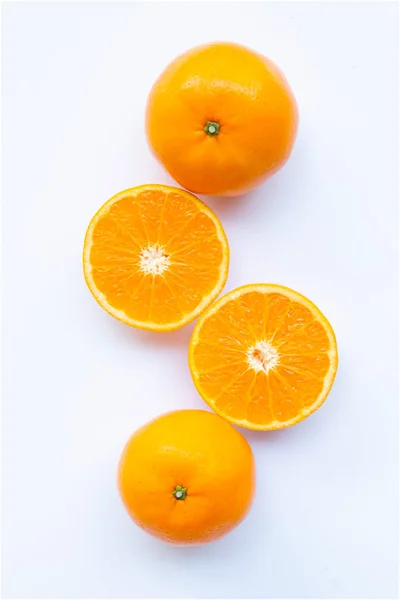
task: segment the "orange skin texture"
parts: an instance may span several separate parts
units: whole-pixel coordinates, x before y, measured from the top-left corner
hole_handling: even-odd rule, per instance
[[[118,473],[118,487],[126,509],[136,524],[149,533],[166,542],[179,545],[202,544],[217,540],[235,528],[246,517],[251,505],[255,488],[255,468],[253,454],[245,438],[225,420],[212,413],[199,410],[181,410],[162,415],[138,430],[129,440],[121,457]],[[187,489],[186,498],[178,500],[172,495],[177,485]]]
[[[255,187],[282,167],[291,153],[298,129],[298,110],[295,98],[285,77],[278,67],[269,59],[245,47],[230,43],[215,43],[191,49],[174,60],[158,78],[149,95],[146,113],[146,125],[148,142],[154,154],[173,178],[190,191],[207,195],[221,195],[232,196],[242,194]],[[208,122],[215,122],[220,125],[219,134],[210,136],[204,129]]]

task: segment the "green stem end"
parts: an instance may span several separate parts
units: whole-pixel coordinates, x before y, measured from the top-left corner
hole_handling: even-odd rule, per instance
[[[187,488],[185,488],[179,485],[178,484],[172,493],[176,500],[185,500],[185,499],[187,495]]]
[[[208,121],[207,122],[205,128],[204,126],[204,130],[208,135],[213,136],[218,135],[220,128],[220,124],[216,122]]]

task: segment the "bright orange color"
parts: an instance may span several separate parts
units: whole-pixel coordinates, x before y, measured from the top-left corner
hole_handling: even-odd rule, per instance
[[[93,218],[86,233],[83,261],[86,282],[95,299],[110,314],[128,325],[156,331],[168,331],[176,329],[195,319],[219,294],[223,288],[228,274],[229,254],[228,243],[221,224],[216,216],[205,204],[188,192],[172,187],[160,185],[146,185],[123,191],[106,202]]]
[[[255,469],[252,451],[245,438],[228,423],[213,413],[197,410],[180,410],[160,416],[143,427],[132,436],[126,445],[119,464],[118,483],[121,496],[127,510],[135,522],[149,533],[167,542],[177,544],[200,544],[213,541],[225,535],[243,520],[250,508],[255,488]]]
[[[322,405],[330,390],[336,374],[338,361],[336,340],[332,327],[316,306],[302,295],[285,287],[269,284],[255,284],[241,287],[224,296],[202,315],[194,330],[189,349],[189,364],[194,382],[201,396],[216,412],[236,425],[257,430],[270,430],[288,427],[302,420]]]
[[[146,116],[148,142],[154,154],[176,181],[192,192],[213,195],[236,195],[246,192],[280,169],[289,157],[295,140],[298,124],[298,110],[294,96],[284,75],[272,61],[262,55],[240,45],[229,43],[215,43],[194,48],[175,59],[158,78],[149,95]]]

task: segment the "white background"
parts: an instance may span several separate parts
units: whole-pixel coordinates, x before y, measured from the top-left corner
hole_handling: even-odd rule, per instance
[[[397,8],[395,4],[296,3],[30,4],[3,4],[3,204],[4,273],[3,528],[3,594],[10,598],[130,598],[233,597],[391,598],[396,596],[398,514],[397,303]],[[231,267],[226,291],[249,282],[276,282],[298,289],[318,304],[334,326],[339,343],[340,365],[336,383],[324,407],[303,423],[283,432],[245,434],[255,453],[258,472],[258,494],[250,516],[235,532],[213,545],[187,549],[169,547],[138,530],[123,510],[115,485],[117,461],[126,439],[137,427],[161,413],[176,408],[205,408],[191,381],[186,359],[191,326],[171,335],[138,332],[113,320],[91,299],[82,277],[81,254],[84,234],[91,216],[105,200],[122,189],[147,182],[173,183],[149,153],[144,136],[143,114],[149,87],[169,61],[189,47],[212,40],[232,40],[246,44],[274,59],[286,73],[300,105],[300,131],[293,155],[282,171],[253,193],[240,199],[207,199],[224,223],[231,245]]]

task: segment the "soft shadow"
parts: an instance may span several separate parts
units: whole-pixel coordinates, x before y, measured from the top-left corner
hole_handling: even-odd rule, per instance
[[[198,195],[199,198],[222,218],[227,215],[230,214],[234,215],[239,214],[243,211],[248,211],[253,203],[258,203],[260,188],[259,188],[241,195],[232,197],[218,196],[212,196]]]
[[[135,341],[147,346],[170,347],[178,347],[183,346],[187,347],[189,343],[195,325],[194,321],[178,330],[170,332],[156,332],[141,330],[134,330],[134,335]]]
[[[138,329],[125,324],[101,311],[97,317],[103,321],[102,326],[108,328],[109,333],[114,336],[127,343],[139,344],[150,347],[177,347],[188,346],[192,332],[194,328],[195,322],[190,323],[175,331],[167,332],[157,332]]]

